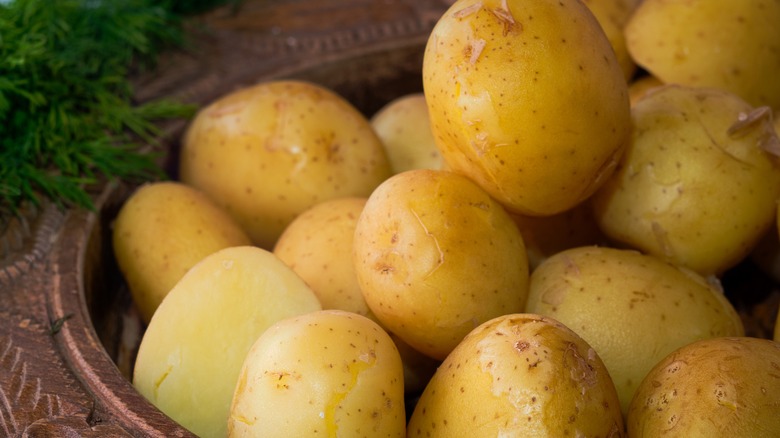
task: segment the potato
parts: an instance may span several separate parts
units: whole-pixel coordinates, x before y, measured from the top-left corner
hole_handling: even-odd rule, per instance
[[[779,140],[771,125],[771,114],[765,109],[755,109],[733,94],[719,90],[667,85],[647,95],[632,107],[634,126],[632,139],[616,173],[592,198],[597,221],[606,235],[618,242],[690,268],[704,275],[719,275],[745,258],[765,232],[773,226],[780,189],[780,168],[777,157]]]
[[[148,183],[136,189],[122,206],[113,224],[112,237],[114,255],[143,321],[147,324],[162,300],[169,291],[189,269],[207,255],[224,248],[251,244],[249,237],[229,215],[203,193],[198,190],[180,183],[168,181]]]
[[[471,178],[512,212],[535,216],[551,215],[570,209],[590,196],[614,169],[630,131],[630,117],[627,83],[610,44],[594,15],[578,0],[457,0],[438,20],[429,37],[423,59],[423,84],[435,140],[448,167]]]
[[[267,328],[281,319],[322,309],[315,294],[293,271],[271,253],[258,247],[244,246],[227,248],[213,253],[194,266],[174,287],[162,302],[153,317],[141,341],[134,369],[133,384],[140,393],[163,412],[201,438],[225,436],[231,400],[243,361],[253,343]]]
[[[629,81],[633,76],[636,70],[636,64],[629,54],[625,39],[624,28],[635,8],[634,0],[582,0],[591,11],[597,19],[615,52],[618,62],[624,74],[626,81]]]
[[[389,102],[376,113],[369,121],[385,147],[394,173],[399,173],[403,171],[422,168],[443,169],[443,160],[436,145],[431,128],[427,105],[423,93],[414,93],[401,96]]]
[[[449,171],[418,169],[397,174],[385,181],[371,194],[357,223],[354,240],[353,255],[358,282],[369,307],[385,327],[417,350],[436,359],[443,359],[467,333],[481,323],[498,315],[520,311],[525,301],[528,277],[528,260],[521,235],[506,211],[480,187],[464,176]]]
[[[724,337],[699,341],[685,346],[666,357],[652,369],[638,389],[627,416],[628,434],[632,437],[741,437],[762,438],[777,437],[780,430],[780,372],[780,343],[764,339],[745,337]]]
[[[737,312],[719,289],[698,274],[662,261],[655,257],[630,250],[593,247],[581,247],[563,251],[547,259],[531,274],[529,294],[525,311],[554,318],[573,330],[592,346],[603,360],[616,386],[623,412],[625,412],[637,387],[652,366],[677,348],[696,340],[720,336],[744,336],[744,328]]]
[[[535,437],[624,437],[623,420],[614,386],[604,365],[594,349],[567,327],[551,319],[529,314],[511,314],[501,316],[482,324],[468,335],[445,360],[424,391],[413,412],[408,425],[408,437],[497,437],[512,436]]]
[[[631,106],[633,107],[634,104],[648,93],[661,86],[664,85],[659,79],[651,75],[644,75],[629,83],[629,89],[628,89]]]
[[[340,310],[322,310],[280,321],[264,332],[253,345],[243,364],[233,398],[228,425],[228,437],[404,437],[406,423],[401,359],[390,337],[373,321],[360,315]]]
[[[358,219],[368,198],[347,197],[328,200],[317,204],[305,211],[291,222],[280,237],[274,248],[274,254],[289,266],[309,285],[317,296],[324,309],[340,309],[360,314],[375,319],[366,303],[356,277],[354,265],[351,257],[355,230]]]
[[[270,250],[286,226],[298,215],[318,202],[339,197],[354,196],[368,196],[374,188],[391,174],[391,168],[383,146],[365,116],[340,96],[316,84],[286,80],[279,80],[262,83],[233,92],[220,98],[200,111],[187,129],[183,141],[180,163],[181,180],[207,193],[239,222],[257,245]]]
[[[625,35],[629,53],[638,64],[665,83],[673,83],[690,86],[716,88],[732,92],[754,106],[769,106],[780,109],[780,82],[776,79],[780,68],[780,3],[776,1],[754,0],[691,0],[687,1],[643,0],[625,26]]]

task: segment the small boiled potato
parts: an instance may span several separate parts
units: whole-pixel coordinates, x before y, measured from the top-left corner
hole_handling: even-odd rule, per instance
[[[532,272],[544,259],[563,250],[581,246],[602,244],[606,242],[606,238],[601,231],[592,213],[590,204],[586,201],[571,209],[564,212],[549,216],[539,217],[511,214],[522,235],[528,253],[529,265]]]
[[[395,175],[384,182],[371,194],[358,221],[354,239],[353,256],[357,278],[369,307],[383,325],[418,351],[440,361],[477,325],[498,315],[520,311],[525,301],[528,277],[528,260],[521,235],[506,211],[480,187],[466,177],[449,171],[417,169]]]
[[[745,258],[765,232],[773,226],[780,190],[780,162],[777,156],[780,143],[771,123],[771,113],[766,107],[754,109],[734,94],[719,90],[666,85],[648,94],[632,107],[634,126],[632,138],[617,171],[591,199],[598,223],[606,235],[618,242],[690,268],[704,275],[719,275]]]
[[[383,146],[365,116],[340,96],[329,90],[313,83],[285,80],[262,83],[236,91],[222,97],[199,112],[185,133],[180,162],[181,180],[207,193],[239,222],[257,245],[270,250],[286,226],[298,215],[318,202],[339,197],[354,196],[368,196],[374,188],[391,174],[391,168]]]
[[[636,64],[629,54],[627,47],[623,30],[632,13],[635,8],[634,4],[635,0],[582,0],[591,11],[597,19],[609,41],[614,51],[625,78],[627,82],[632,78],[636,70]]]
[[[337,310],[324,310],[282,320],[265,331],[252,346],[243,364],[233,397],[228,424],[228,437],[405,437],[406,427],[402,368],[400,356],[388,334],[372,320],[353,313]]]
[[[570,209],[590,196],[613,171],[630,132],[630,114],[626,80],[607,37],[591,11],[580,0],[457,0],[438,20],[429,37],[423,59],[423,85],[435,140],[449,169],[468,176],[512,212],[536,216],[552,215]]]
[[[148,323],[163,298],[187,271],[204,257],[218,250],[233,246],[249,245],[251,240],[231,217],[203,193],[196,189],[177,182],[153,182],[139,187],[122,206],[113,224],[112,238],[114,254],[143,322]]]
[[[443,169],[443,160],[435,143],[430,125],[430,120],[426,101],[423,93],[415,93],[402,96],[391,101],[378,111],[369,121],[385,147],[394,173],[399,173],[403,171],[422,168]]]
[[[274,254],[289,266],[310,286],[319,299],[324,309],[340,309],[360,314],[375,319],[366,303],[356,277],[355,270],[351,255],[357,221],[368,198],[347,197],[324,201],[313,206],[294,219],[283,232],[274,248]]]
[[[469,334],[444,361],[431,380],[417,403],[408,425],[408,437],[617,437],[624,436],[623,421],[615,388],[599,355],[580,337],[564,325],[551,319],[529,314],[510,314],[498,317],[482,324]]]
[[[616,386],[622,408],[625,413],[637,387],[652,366],[677,348],[696,340],[720,336],[743,336],[744,329],[739,315],[724,295],[703,277],[689,270],[679,268],[654,257],[630,250],[593,247],[580,247],[561,252],[547,259],[532,273],[526,312],[536,313],[554,318],[573,330],[592,346],[603,360]]]
[[[194,266],[174,287],[165,298],[154,315],[141,341],[134,369],[133,384],[138,391],[159,409],[186,428],[202,438],[225,436],[231,400],[243,361],[250,348],[260,334],[281,319],[322,309],[315,294],[293,271],[271,253],[257,247],[246,246],[227,248],[213,253]]]
[[[768,438],[777,437],[780,430],[780,372],[780,343],[764,339],[745,337],[722,337],[698,341],[685,346],[667,356],[652,369],[637,390],[626,419],[629,436],[637,438],[676,437],[735,437]]]
[[[780,83],[777,79],[780,63],[780,2],[761,0],[690,0],[686,1],[644,0],[635,10],[625,28],[628,51],[637,63],[665,83],[673,83],[690,86],[718,88],[734,93],[755,107],[767,105],[780,110]]]

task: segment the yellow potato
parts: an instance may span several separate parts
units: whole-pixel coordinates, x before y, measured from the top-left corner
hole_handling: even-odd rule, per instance
[[[324,310],[282,320],[271,327],[257,339],[245,359],[233,397],[228,424],[228,437],[404,437],[406,429],[402,368],[400,356],[388,334],[372,320],[353,313],[337,310]]]
[[[770,340],[746,337],[724,337],[693,342],[668,355],[652,369],[638,389],[627,416],[628,435],[632,437],[740,437],[763,438],[777,437],[780,430],[780,372],[780,344]]]
[[[383,145],[365,117],[344,99],[331,91],[312,83],[280,80],[263,83],[229,93],[201,110],[186,131],[183,141],[180,163],[181,180],[206,192],[238,221],[257,245],[270,250],[286,226],[298,215],[318,202],[344,196],[368,196],[374,188],[392,173]]]
[[[691,86],[717,88],[732,92],[755,106],[766,105],[780,109],[780,83],[777,79],[780,63],[780,2],[761,0],[690,0],[686,1],[644,0],[635,10],[625,28],[628,51],[636,62],[664,82]]]
[[[746,257],[766,231],[773,226],[780,190],[780,143],[771,123],[771,113],[765,108],[754,109],[734,94],[719,90],[667,85],[648,94],[632,107],[634,126],[633,136],[618,170],[592,198],[597,221],[607,236],[626,245],[688,267],[704,275],[719,275]]]
[[[423,58],[423,84],[436,143],[449,168],[471,178],[511,211],[528,215],[551,215],[570,209],[591,195],[614,169],[630,131],[630,117],[627,83],[610,44],[594,15],[578,0],[458,0],[439,18],[430,35]]]
[[[147,324],[163,298],[187,271],[204,257],[218,250],[233,246],[250,245],[250,239],[232,218],[203,193],[196,189],[177,182],[153,182],[139,187],[122,206],[113,224],[112,237],[114,255],[143,321]]]
[[[399,97],[386,104],[369,121],[385,147],[394,173],[399,173],[403,171],[422,168],[439,169],[443,168],[443,160],[436,145],[431,128],[427,105],[423,93],[415,93]]]
[[[745,333],[739,315],[720,290],[695,273],[662,261],[655,257],[628,250],[593,247],[582,247],[563,251],[547,259],[531,275],[526,312],[536,313],[554,318],[573,330],[592,346],[603,360],[616,386],[622,408],[625,413],[637,387],[652,366],[674,350],[696,340],[720,336],[741,336]]]
[[[138,391],[160,410],[200,437],[225,437],[231,400],[242,364],[250,348],[259,335],[278,320],[322,309],[315,294],[293,271],[271,253],[255,246],[225,248],[208,256],[188,271],[165,298],[152,318],[140,344],[133,375],[133,384]]]
[[[644,75],[629,83],[629,87],[628,92],[632,108],[637,101],[656,88],[664,85],[659,79],[651,75]]]
[[[529,314],[511,314],[498,317],[481,325],[468,335],[444,361],[419,399],[408,425],[408,437],[616,437],[623,436],[623,420],[614,386],[604,365],[596,352],[581,338],[567,327],[551,319]]]
[[[319,203],[304,212],[293,220],[281,235],[274,248],[274,254],[289,266],[309,285],[318,297],[324,309],[340,309],[360,314],[375,319],[366,303],[356,277],[354,265],[351,257],[355,228],[359,217],[365,205],[367,198],[358,198],[350,197],[333,199]]]
[[[385,327],[417,350],[436,359],[443,359],[468,332],[481,323],[498,315],[521,311],[527,293],[528,261],[522,237],[506,211],[483,190],[469,179],[453,172],[419,169],[397,174],[384,182],[371,194],[356,227],[353,254],[357,278],[369,307]]]
[[[636,64],[629,54],[625,39],[624,28],[635,8],[634,4],[635,0],[582,0],[591,11],[597,19],[615,52],[618,62],[624,74],[625,79],[628,81],[632,78],[636,70]]]

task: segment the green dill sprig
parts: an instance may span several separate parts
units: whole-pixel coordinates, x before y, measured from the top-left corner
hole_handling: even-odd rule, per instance
[[[103,178],[118,178],[132,180],[162,177],[153,153],[141,153],[141,143],[154,144],[159,132],[155,123],[162,119],[190,117],[196,108],[174,102],[160,101],[137,105],[132,102],[133,91],[129,79],[133,69],[153,65],[154,58],[164,47],[182,43],[181,16],[173,10],[176,2],[156,2],[152,0],[14,0],[0,6],[0,216],[12,214],[26,201],[37,203],[41,194],[62,205],[75,205],[91,208],[92,203],[84,187]]]

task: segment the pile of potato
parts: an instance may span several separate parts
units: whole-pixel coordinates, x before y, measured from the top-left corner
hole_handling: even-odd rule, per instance
[[[456,0],[432,30],[423,60],[423,94],[400,97],[369,119],[341,97],[317,84],[284,80],[261,83],[226,95],[200,111],[183,137],[179,181],[148,183],[130,197],[113,224],[116,258],[147,327],[135,363],[133,385],[154,405],[199,436],[453,437],[502,436],[778,436],[780,428],[780,323],[773,340],[747,337],[741,319],[722,291],[721,277],[779,231],[780,143],[772,113],[780,108],[780,1],[766,0]]]

